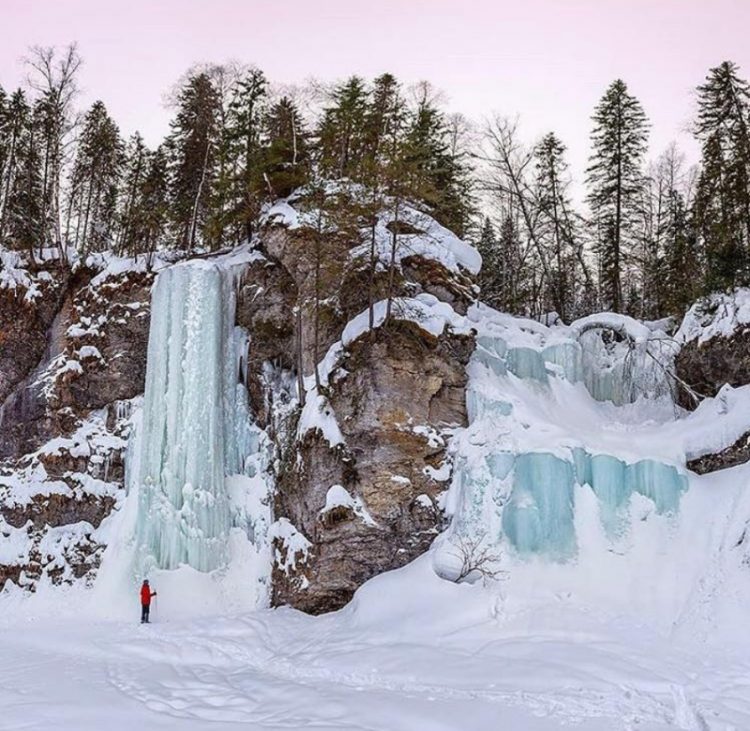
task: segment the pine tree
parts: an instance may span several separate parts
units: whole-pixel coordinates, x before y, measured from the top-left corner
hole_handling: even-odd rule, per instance
[[[83,252],[104,250],[112,245],[111,235],[116,213],[117,193],[124,151],[118,128],[101,101],[96,101],[85,116],[76,159],[71,179],[72,194],[71,199],[72,215],[76,218],[75,245]]]
[[[164,242],[169,220],[169,183],[168,154],[164,146],[161,146],[147,156],[145,175],[137,199],[134,230],[132,235],[131,252],[148,254],[150,263],[152,253]]]
[[[702,145],[702,167],[697,188],[693,211],[696,224],[706,256],[706,286],[708,290],[721,289],[750,282],[750,85],[738,76],[738,67],[731,62],[725,62],[710,70],[704,84],[698,87],[698,118],[694,132]]]
[[[267,109],[267,81],[263,72],[258,69],[252,69],[240,79],[235,88],[229,108],[226,136],[227,158],[232,161],[226,170],[231,179],[228,185],[229,215],[235,235],[235,240],[251,237],[263,202],[268,196],[264,175],[265,143],[263,137],[263,126]]]
[[[24,249],[28,251],[30,260],[34,259],[35,249],[41,246],[45,236],[44,188],[42,175],[43,161],[41,152],[44,148],[44,140],[39,117],[31,112],[20,94],[15,99],[17,105],[16,110],[19,115],[16,119],[18,133],[15,145],[14,162],[14,169],[4,211],[4,239],[11,248],[18,250]]]
[[[289,97],[284,96],[271,106],[264,121],[264,135],[267,141],[265,153],[263,176],[269,193],[272,197],[286,197],[296,189],[304,185],[308,180],[310,163],[309,136],[298,108]]]
[[[217,149],[217,120],[219,109],[218,95],[207,73],[199,73],[190,77],[178,94],[176,115],[171,124],[171,131],[166,148],[170,156],[170,197],[172,226],[179,246],[190,251],[205,240],[205,227],[211,212],[211,190],[214,178]]]
[[[365,143],[365,122],[368,110],[369,96],[364,80],[356,75],[335,87],[331,95],[331,104],[324,111],[317,133],[321,172],[326,176],[337,179],[343,178],[358,179],[360,165],[364,157]]]
[[[121,255],[133,251],[137,248],[137,243],[134,239],[136,233],[140,202],[140,198],[147,167],[149,152],[140,133],[136,132],[129,140],[124,157],[123,169],[119,199],[117,250]]]
[[[3,204],[3,200],[6,194],[4,183],[5,179],[5,170],[8,163],[8,158],[10,149],[11,127],[10,100],[2,86],[0,86],[0,218]]]
[[[365,163],[370,173],[389,156],[393,154],[394,147],[404,128],[406,112],[405,105],[397,79],[391,73],[384,73],[375,79],[363,121],[364,151]]]
[[[663,275],[660,290],[660,314],[682,315],[701,293],[701,280],[696,276],[700,261],[695,230],[690,222],[683,195],[679,191],[671,189],[666,204],[667,210],[663,232],[664,247],[663,262],[659,272]]]
[[[578,268],[576,234],[569,192],[570,183],[565,155],[566,147],[553,133],[548,133],[535,147],[536,193],[539,225],[537,235],[540,239],[550,262],[550,278],[546,285],[548,293],[547,298],[553,308],[564,321],[575,307]]]
[[[4,161],[3,166],[0,170],[0,188],[2,192],[0,199],[0,245],[5,241],[10,213],[9,203],[14,193],[20,177],[21,158],[20,151],[24,135],[28,133],[31,112],[23,90],[19,89],[13,93],[7,104],[4,125]]]
[[[642,164],[647,138],[647,119],[639,101],[628,92],[626,84],[618,79],[611,84],[595,109],[592,137],[593,151],[587,171],[588,197],[596,228],[601,277],[600,285],[605,305],[617,313],[623,310],[624,304],[622,279],[633,244],[633,234],[638,218],[638,199],[643,185]]]
[[[476,242],[476,247],[482,258],[482,266],[478,279],[482,301],[496,308],[505,306],[504,297],[505,293],[502,258],[500,254],[499,244],[493,223],[489,217],[485,215],[479,236]]]

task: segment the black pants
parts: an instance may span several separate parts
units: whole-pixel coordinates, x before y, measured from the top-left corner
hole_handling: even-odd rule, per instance
[[[141,623],[142,622],[149,622],[149,619],[150,605],[142,605]]]

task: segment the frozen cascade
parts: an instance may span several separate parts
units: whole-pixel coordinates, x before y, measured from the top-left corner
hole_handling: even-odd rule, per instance
[[[581,340],[569,338],[536,349],[498,336],[480,334],[469,368],[469,383],[466,394],[469,426],[456,442],[453,482],[445,506],[454,519],[441,545],[450,546],[465,539],[480,540],[507,547],[518,556],[543,556],[552,561],[567,561],[577,554],[576,497],[578,489],[590,489],[596,498],[603,534],[612,542],[618,542],[628,534],[631,498],[636,494],[650,500],[655,514],[668,517],[678,513],[681,495],[688,489],[687,476],[676,466],[651,459],[630,460],[592,450],[565,435],[566,414],[558,413],[555,394],[558,388],[576,389],[577,398],[591,398],[623,404],[643,396],[666,397],[663,368],[657,372],[647,344],[628,348],[620,342],[610,347],[597,332],[586,332]],[[552,419],[551,426],[530,422],[524,408],[528,399]],[[439,541],[435,567],[441,572],[440,563],[448,560],[446,574],[453,572],[445,550],[441,552]],[[555,438],[535,438],[533,424],[541,434],[556,434]]]
[[[247,333],[235,325],[235,275],[231,267],[203,260],[194,260],[168,268],[159,274],[153,289],[146,380],[138,462],[138,513],[136,529],[139,567],[145,574],[152,568],[173,569],[184,563],[204,573],[227,563],[229,534],[233,524],[232,506],[225,478],[246,472],[249,454],[257,450],[257,436],[250,419],[246,389],[240,384],[248,349]]]
[[[526,453],[518,456],[515,460],[511,498],[502,515],[502,526],[512,545],[521,553],[549,553],[561,559],[570,557],[575,551],[573,486],[574,480],[573,468],[571,463],[548,453]]]

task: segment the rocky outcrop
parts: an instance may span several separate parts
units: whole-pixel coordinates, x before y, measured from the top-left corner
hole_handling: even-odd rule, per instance
[[[44,275],[33,289],[20,287],[0,288],[0,405],[4,402],[21,381],[34,369],[43,357],[47,346],[47,333],[62,305],[69,286],[70,276],[68,271],[55,268],[37,273]]]
[[[695,392],[694,397],[685,389],[681,389],[680,404],[686,408],[695,408],[697,398],[716,395],[725,383],[735,387],[750,383],[750,289],[739,288],[729,293],[717,293],[699,300],[688,310],[675,337],[682,346],[675,363],[677,376]]]
[[[750,431],[741,436],[735,443],[720,451],[720,452],[708,454],[691,460],[687,462],[688,469],[699,474],[704,474],[735,466],[750,461]]]
[[[412,223],[395,228],[380,224],[376,268],[372,267],[371,249],[353,229],[318,229],[270,219],[258,235],[256,249],[237,284],[237,322],[251,335],[248,362],[243,363],[253,414],[276,448],[271,464],[278,489],[275,499],[273,601],[320,613],[342,607],[362,583],[380,572],[401,566],[425,551],[444,524],[441,497],[450,478],[449,442],[454,429],[465,424],[465,368],[474,346],[469,329],[426,326],[395,308],[389,321],[342,344],[343,329],[372,303],[391,297],[442,303],[443,312],[465,314],[476,293],[471,272],[458,265],[469,249],[426,216],[412,210]],[[144,389],[152,273],[120,262],[104,271],[96,263],[41,280],[50,288],[18,317],[19,294],[0,314],[0,392],[4,398],[0,427],[0,538],[19,548],[14,558],[0,565],[0,582],[8,579],[31,589],[41,576],[61,582],[94,576],[104,548],[102,525],[121,499],[130,408]],[[391,270],[388,259],[394,232],[399,256]],[[326,361],[320,389],[315,387],[314,367]],[[304,383],[305,409],[296,401],[296,386]]]
[[[250,389],[254,403],[267,404],[270,395],[264,384],[270,363],[292,372],[301,358],[307,387],[305,408],[275,437],[279,448],[276,470],[277,491],[274,510],[279,525],[274,537],[273,602],[316,613],[334,610],[346,604],[359,586],[374,575],[404,565],[426,550],[445,522],[440,500],[451,474],[447,448],[453,429],[466,424],[465,398],[466,366],[474,346],[473,336],[454,332],[448,326],[439,335],[396,313],[386,327],[378,327],[341,346],[343,328],[373,302],[384,300],[390,292],[394,298],[429,295],[463,314],[476,295],[471,273],[459,267],[450,268],[437,256],[429,256],[431,242],[419,240],[420,231],[412,226],[403,231],[416,253],[400,257],[391,277],[386,257],[372,273],[368,247],[343,235],[329,235],[323,243],[306,226],[271,221],[260,234],[260,250],[266,259],[246,274],[238,305],[238,321],[251,331]],[[314,247],[325,247],[326,262],[335,261],[335,273],[315,271]],[[312,376],[314,365],[325,359],[332,372],[321,375],[323,385],[318,393]],[[315,348],[315,294],[320,305]]]
[[[677,376],[691,387],[701,397],[714,397],[725,384],[735,387],[750,383],[750,326],[738,330],[730,336],[716,336],[702,342],[696,339],[684,344],[676,358],[675,364]],[[679,404],[685,408],[691,409],[695,408],[696,402],[685,389],[679,389]]]
[[[152,273],[124,268],[123,272],[102,272],[79,266],[74,272],[63,268],[41,281],[45,286],[43,296],[17,298],[0,306],[0,319],[26,329],[10,346],[7,338],[0,346],[6,395],[0,418],[0,532],[21,549],[13,561],[0,567],[0,575],[31,588],[42,574],[56,582],[92,576],[104,547],[95,532],[116,504],[123,485],[125,449],[131,400],[144,390]]]
[[[372,576],[408,563],[426,550],[443,525],[440,497],[450,473],[445,451],[452,427],[466,425],[464,398],[466,379],[465,367],[473,349],[472,337],[448,334],[435,338],[409,322],[398,322],[374,339],[364,335],[352,344],[340,364],[345,374],[333,383],[327,400],[343,435],[343,443],[331,446],[318,428],[302,433],[297,448],[300,456],[280,478],[275,512],[288,518],[311,543],[306,560],[298,563],[295,571],[277,569],[274,584],[274,600],[316,613],[337,609],[348,602],[356,589]]]

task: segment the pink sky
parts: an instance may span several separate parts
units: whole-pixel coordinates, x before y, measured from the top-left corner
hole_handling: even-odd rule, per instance
[[[428,79],[446,92],[451,109],[479,119],[493,111],[520,116],[523,130],[529,139],[553,128],[569,146],[574,172],[580,175],[587,158],[591,110],[607,84],[620,75],[641,100],[652,122],[652,153],[658,153],[674,138],[694,156],[695,150],[686,131],[694,107],[693,90],[711,66],[729,58],[739,63],[746,77],[750,77],[750,0],[435,0],[290,0],[274,2],[267,0],[4,0],[0,9],[0,84],[9,89],[24,78],[20,58],[30,44],[61,45],[76,39],[86,63],[82,73],[83,103],[102,97],[126,134],[139,128],[152,144],[166,132],[169,114],[163,107],[163,94],[189,65],[196,61],[237,59],[259,65],[274,81],[299,82],[313,75],[329,81],[355,73],[370,77],[388,69],[407,82]]]

